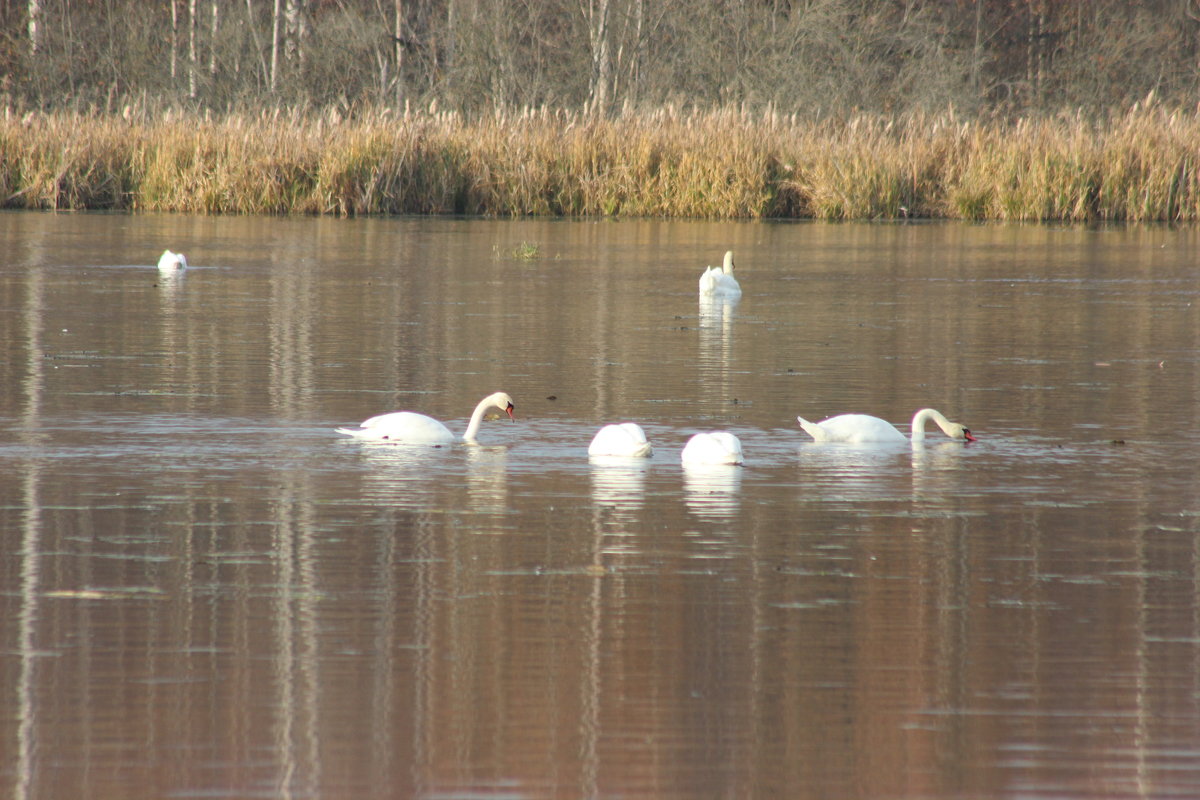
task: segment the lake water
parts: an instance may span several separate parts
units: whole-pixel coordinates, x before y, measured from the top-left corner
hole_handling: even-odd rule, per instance
[[[949,798],[1196,797],[1200,792],[1200,239],[1197,229],[966,225],[226,218],[18,213],[0,214],[0,545],[0,796],[15,798]],[[477,445],[419,449],[353,442],[332,430],[392,409],[422,410],[461,432],[477,400],[498,389],[514,396],[516,421],[485,422]],[[907,425],[924,405],[970,426],[978,443],[950,442],[933,429],[924,448],[813,445],[794,422],[857,410]],[[600,424],[631,419],[644,425],[656,452],[642,463],[590,464],[585,447]],[[684,471],[678,452],[691,433],[718,428],[741,437],[745,467]],[[737,304],[699,304],[697,278],[732,248],[745,294]],[[164,247],[186,252],[193,267],[172,281],[153,267]]]

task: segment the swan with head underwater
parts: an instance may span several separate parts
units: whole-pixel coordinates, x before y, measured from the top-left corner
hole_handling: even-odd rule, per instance
[[[605,425],[595,435],[588,448],[588,457],[612,457],[639,458],[652,456],[652,446],[640,425],[633,422]]]
[[[796,417],[800,427],[818,442],[862,443],[897,443],[910,441],[903,433],[890,423],[877,417],[861,414],[845,414],[816,423],[810,422],[801,417]],[[937,410],[930,408],[925,408],[917,411],[912,420],[911,444],[924,443],[926,422],[932,420],[951,439],[970,442],[977,441],[969,429],[961,424],[952,422]]]
[[[443,423],[426,415],[409,411],[400,411],[379,415],[363,421],[358,428],[336,428],[337,432],[365,441],[385,442],[403,444],[440,446],[453,443],[459,440]],[[513,414],[514,404],[511,397],[503,392],[496,392],[482,399],[474,410],[461,440],[468,444],[477,444],[476,436],[485,414],[494,409],[506,414],[515,422]]]
[[[727,431],[700,432],[690,438],[681,452],[681,461],[684,467],[731,466],[739,466],[745,464],[741,443],[737,436]]]
[[[702,297],[724,297],[729,298],[740,297],[742,292],[739,284],[733,274],[734,269],[733,254],[731,250],[725,253],[723,267],[708,267],[699,280],[699,292]]]
[[[158,269],[163,272],[172,272],[186,269],[188,265],[186,258],[183,253],[175,253],[168,249],[165,249],[158,262]]]

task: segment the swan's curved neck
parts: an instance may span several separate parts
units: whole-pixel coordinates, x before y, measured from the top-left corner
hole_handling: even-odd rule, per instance
[[[723,274],[732,275],[734,270],[733,255],[731,251],[729,251],[724,255],[723,268]]]
[[[927,421],[932,420],[945,432],[950,435],[947,429],[951,424],[945,416],[933,408],[926,408],[918,411],[913,417],[911,439],[915,443],[923,442],[925,438],[925,428]]]
[[[488,398],[478,404],[471,417],[467,428],[463,435],[463,441],[467,443],[476,443],[476,437],[484,416],[489,405]]]

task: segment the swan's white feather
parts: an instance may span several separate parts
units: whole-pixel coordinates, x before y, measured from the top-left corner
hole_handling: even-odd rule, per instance
[[[409,444],[445,444],[452,443],[456,437],[443,423],[426,415],[408,411],[401,411],[378,415],[363,421],[358,429],[338,428],[338,432],[363,440],[374,441],[387,441]]]
[[[363,421],[358,428],[336,428],[337,432],[365,441],[383,441],[402,444],[434,445],[447,444],[456,441],[456,437],[443,423],[426,415],[409,411],[399,411],[378,415]],[[495,408],[513,418],[514,405],[510,396],[502,392],[496,392],[480,401],[474,410],[462,439],[465,443],[474,443],[476,434],[486,412]]]
[[[742,291],[738,282],[733,274],[734,267],[732,250],[725,254],[723,267],[708,267],[699,279],[699,291],[702,296],[713,296],[736,297],[741,295]]]
[[[158,264],[158,270],[167,271],[181,270],[187,268],[187,260],[183,253],[175,253],[167,248],[160,257]]]
[[[798,424],[818,442],[871,443],[906,442],[910,439],[890,423],[877,417],[861,414],[844,414],[816,423],[797,417]],[[925,440],[925,425],[928,420],[934,421],[945,434],[953,439],[975,442],[975,438],[965,426],[952,422],[935,409],[927,408],[918,411],[913,418],[911,428],[911,442],[918,444]]]
[[[610,424],[603,427],[597,432],[589,446],[588,451],[589,456],[607,456],[646,457],[652,455],[652,446],[641,427],[632,421],[618,424]]]
[[[690,438],[681,453],[682,464],[701,465],[739,465],[744,463],[743,454],[740,440],[734,434],[724,431],[699,433]]]

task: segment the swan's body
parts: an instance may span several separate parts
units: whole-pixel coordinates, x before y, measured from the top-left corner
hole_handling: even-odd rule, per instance
[[[800,426],[818,442],[867,443],[905,442],[909,439],[894,426],[883,419],[863,414],[845,414],[816,423],[797,417]],[[922,443],[925,437],[926,421],[933,420],[950,439],[970,441],[976,440],[969,430],[961,424],[952,422],[935,409],[925,408],[917,412],[912,419],[911,442]]]
[[[722,267],[708,267],[699,280],[699,292],[701,296],[739,297],[742,292],[739,284],[733,274],[734,267],[732,250],[726,252]]]
[[[383,414],[367,419],[357,429],[337,428],[338,432],[366,441],[384,441],[402,444],[440,445],[453,443],[457,438],[445,425],[429,416],[409,411],[402,411]],[[474,444],[478,430],[485,414],[492,409],[499,409],[515,421],[513,414],[514,405],[510,396],[500,391],[484,398],[476,407],[461,441]]]
[[[652,447],[641,427],[632,421],[626,423],[606,425],[597,432],[589,446],[588,456],[649,457],[652,453]]]
[[[168,249],[163,252],[158,262],[158,269],[162,271],[167,272],[186,269],[187,265],[186,257],[181,253],[174,253]]]
[[[696,434],[687,443],[681,452],[681,460],[684,465],[739,465],[744,463],[740,440],[732,433],[720,431]]]

